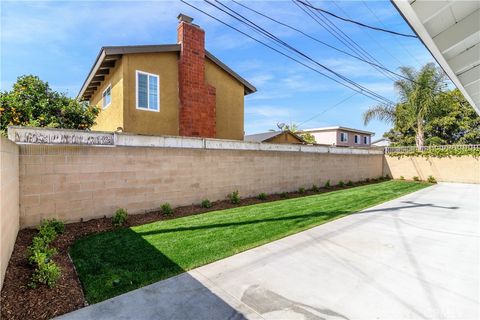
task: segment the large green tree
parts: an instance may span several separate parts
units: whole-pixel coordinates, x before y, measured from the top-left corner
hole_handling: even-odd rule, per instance
[[[0,92],[0,131],[5,132],[8,126],[12,125],[77,129],[89,129],[94,123],[99,112],[99,108],[81,103],[74,99],[68,97],[66,94],[57,92],[51,89],[48,83],[41,80],[36,76],[30,75],[25,75],[18,77],[11,91],[6,91]]]
[[[434,117],[435,111],[439,104],[440,91],[444,85],[445,75],[441,69],[436,67],[432,62],[424,66],[418,71],[410,67],[401,67],[400,71],[405,78],[395,81],[394,85],[399,95],[399,102],[396,106],[390,105],[379,105],[371,108],[363,114],[365,124],[367,124],[373,119],[377,119],[393,123],[406,130],[415,132],[415,143],[417,148],[421,148],[425,142],[425,124]]]

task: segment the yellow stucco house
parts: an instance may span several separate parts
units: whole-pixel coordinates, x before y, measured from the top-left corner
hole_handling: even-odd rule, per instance
[[[79,93],[78,98],[100,107],[101,111],[92,130],[114,131],[120,128],[125,132],[152,135],[170,135],[191,136],[243,140],[244,134],[244,96],[256,91],[256,88],[207,51],[204,45],[205,33],[200,27],[192,23],[192,18],[179,14],[178,44],[135,46],[102,47]]]

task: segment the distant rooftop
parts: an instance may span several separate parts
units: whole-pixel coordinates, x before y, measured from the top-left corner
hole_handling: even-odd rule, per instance
[[[333,126],[331,127],[321,127],[319,128],[305,129],[301,131],[306,132],[319,132],[323,131],[340,130],[348,131],[366,134],[372,135],[372,136],[376,134],[373,132],[362,130],[347,127],[339,126]]]

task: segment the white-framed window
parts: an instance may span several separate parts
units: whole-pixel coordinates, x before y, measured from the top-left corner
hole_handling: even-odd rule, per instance
[[[102,97],[102,108],[104,109],[108,107],[111,103],[111,85],[110,83],[104,91],[103,90]]]
[[[367,145],[368,143],[369,145],[369,137],[368,136],[364,136],[363,139],[363,143]]]
[[[340,135],[340,141],[343,142],[348,142],[348,133],[344,132],[341,132]]]
[[[360,136],[356,134],[354,136],[354,140],[355,144],[360,144],[361,142],[360,143],[361,139],[360,141]]]
[[[141,110],[145,110],[158,112],[160,108],[160,97],[159,75],[152,74],[145,72],[137,70],[136,73],[136,108]]]

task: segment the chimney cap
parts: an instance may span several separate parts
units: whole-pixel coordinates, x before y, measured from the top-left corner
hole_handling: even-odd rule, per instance
[[[186,15],[182,13],[180,13],[177,17],[177,19],[181,22],[191,23],[193,20],[193,18]]]

